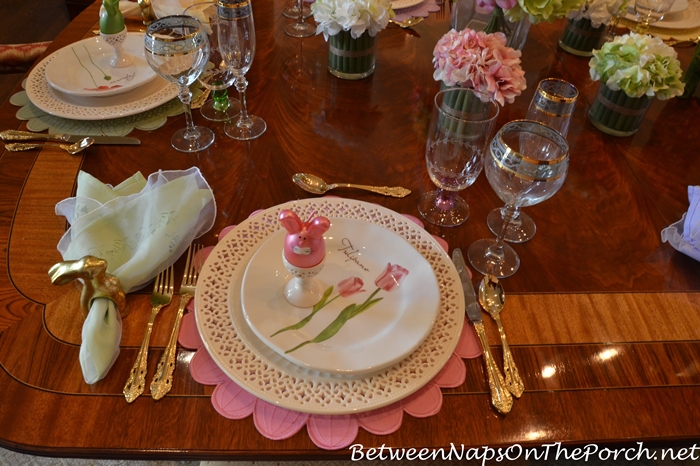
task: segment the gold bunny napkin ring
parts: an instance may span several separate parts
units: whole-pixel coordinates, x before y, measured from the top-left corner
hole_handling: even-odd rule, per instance
[[[50,268],[49,275],[53,284],[59,286],[64,285],[76,279],[81,279],[83,284],[80,300],[80,305],[83,317],[87,317],[93,300],[99,298],[106,298],[112,300],[118,308],[122,318],[128,315],[128,311],[125,294],[121,289],[119,278],[107,272],[107,260],[88,255],[78,260],[59,262]]]

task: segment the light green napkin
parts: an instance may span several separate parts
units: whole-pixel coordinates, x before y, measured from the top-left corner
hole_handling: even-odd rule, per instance
[[[113,188],[84,172],[79,173],[76,197],[59,202],[56,207],[56,214],[65,216],[71,225],[57,246],[64,260],[77,260],[88,254],[107,260],[108,272],[118,277],[125,293],[145,286],[161,271],[175,262],[196,238],[207,232],[213,225],[216,209],[213,193],[197,167],[182,171],[160,171],[149,176],[147,181],[139,172]],[[110,369],[119,353],[119,344],[121,337],[121,318],[112,301],[102,298],[94,300],[83,327],[80,361],[85,381],[90,384],[102,379]]]

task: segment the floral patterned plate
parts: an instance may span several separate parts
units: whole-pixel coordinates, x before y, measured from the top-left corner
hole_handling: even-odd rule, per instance
[[[426,259],[405,240],[391,231],[370,223],[353,219],[331,218],[331,228],[325,233],[326,253],[323,269],[314,279],[322,281],[327,300],[313,308],[297,308],[288,303],[284,295],[284,287],[293,276],[285,269],[281,254],[287,231],[278,231],[262,244],[249,263],[244,276],[241,298],[243,312],[247,322],[258,337],[280,355],[295,363],[311,370],[348,375],[362,375],[378,371],[402,360],[419,346],[430,332],[438,312],[440,299],[436,277]],[[304,324],[298,324],[313,313],[313,317]]]
[[[60,49],[52,61],[47,65],[45,73],[47,80],[52,87],[67,94],[82,97],[102,97],[121,94],[130,91],[151,81],[157,76],[148,63],[144,55],[144,33],[128,33],[123,46],[125,52],[133,56],[134,60],[131,65],[120,68],[113,68],[108,64],[114,53],[114,49],[100,37],[88,38]]]

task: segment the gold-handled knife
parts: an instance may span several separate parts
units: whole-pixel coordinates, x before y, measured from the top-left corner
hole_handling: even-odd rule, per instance
[[[54,134],[40,133],[36,133],[24,131],[12,130],[0,131],[0,138],[4,141],[52,140],[57,141],[68,142],[75,143],[86,137],[84,135]],[[141,141],[135,137],[117,136],[92,136],[96,144],[110,144],[133,145],[140,145]]]
[[[474,288],[467,270],[463,255],[460,249],[455,248],[452,255],[453,262],[459,274],[464,292],[465,306],[466,313],[474,327],[481,345],[490,388],[492,405],[501,413],[506,414],[510,412],[513,404],[513,399],[511,394],[506,387],[503,376],[497,366],[491,353],[483,324],[481,311],[479,306]]]

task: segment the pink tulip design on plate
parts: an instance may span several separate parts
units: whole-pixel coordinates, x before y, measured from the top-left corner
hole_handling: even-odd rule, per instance
[[[377,288],[364,302],[358,305],[354,303],[344,308],[335,320],[330,324],[314,338],[303,342],[291,349],[285,352],[290,353],[302,347],[312,343],[319,343],[327,340],[333,337],[344,325],[349,320],[355,317],[381,301],[384,298],[374,298],[379,291],[384,291],[389,292],[398,287],[405,277],[408,275],[409,271],[397,264],[388,263],[382,274],[379,275],[375,281]],[[356,282],[351,282],[347,279],[339,283],[339,289],[342,282],[345,291],[361,289],[362,285],[358,287]],[[324,302],[326,295],[330,295],[329,288],[320,302]],[[315,305],[310,318],[315,312],[316,306]],[[361,280],[358,277],[357,279],[361,284]]]

